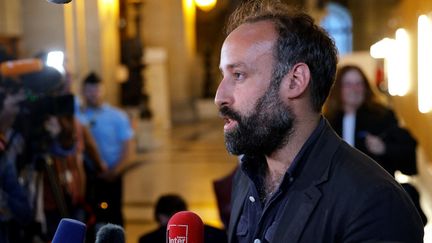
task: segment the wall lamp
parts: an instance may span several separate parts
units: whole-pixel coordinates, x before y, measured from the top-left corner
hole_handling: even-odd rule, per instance
[[[207,12],[213,9],[215,6],[217,2],[217,0],[195,0],[195,4],[202,10],[206,12]]]
[[[402,28],[396,30],[395,39],[389,38],[385,38],[372,45],[370,49],[370,53],[373,58],[384,58],[385,68],[389,94],[393,96],[403,96],[407,94],[410,88],[410,43],[409,36],[406,30]]]
[[[432,60],[432,24],[431,17],[426,15],[421,15],[418,19],[418,110],[422,113],[426,113],[432,110],[432,70],[431,66]]]

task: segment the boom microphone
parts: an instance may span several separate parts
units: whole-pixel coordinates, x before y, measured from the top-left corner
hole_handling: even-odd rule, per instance
[[[86,225],[83,223],[77,220],[67,218],[63,218],[60,222],[55,233],[52,243],[84,243],[85,239],[86,231]]]
[[[180,211],[172,216],[169,221],[167,227],[167,243],[204,243],[204,226],[202,221],[200,217],[196,214],[192,212],[188,211]]]
[[[4,76],[9,77],[21,75],[40,71],[43,69],[43,64],[41,60],[40,59],[32,58],[28,58],[30,59],[25,59],[10,61],[4,62],[0,64],[0,74]]]
[[[96,235],[96,238],[95,243],[125,243],[124,229],[121,226],[109,223],[101,227],[98,231]]]

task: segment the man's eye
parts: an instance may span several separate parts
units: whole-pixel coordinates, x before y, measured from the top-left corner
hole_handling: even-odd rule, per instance
[[[244,78],[244,74],[240,72],[235,72],[233,75],[235,79],[243,79]]]

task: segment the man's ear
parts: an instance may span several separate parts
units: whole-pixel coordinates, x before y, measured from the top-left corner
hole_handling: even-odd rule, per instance
[[[311,76],[310,74],[310,70],[307,64],[303,63],[296,63],[291,69],[288,74],[284,77],[282,85],[283,92],[286,96],[288,98],[295,98],[300,96],[304,94],[306,91],[308,87],[310,80]]]

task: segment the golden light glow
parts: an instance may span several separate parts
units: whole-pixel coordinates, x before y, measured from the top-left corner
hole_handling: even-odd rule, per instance
[[[100,64],[100,73],[106,89],[106,97],[118,97],[118,90],[117,86],[118,84],[115,79],[116,75],[116,68],[120,61],[120,43],[118,30],[119,16],[119,0],[98,0],[99,32],[99,38]],[[110,102],[117,103],[117,99],[112,99]]]
[[[112,5],[110,6],[114,5],[114,1],[116,0],[102,0],[103,5]]]
[[[118,7],[118,3],[117,0],[99,0],[99,5],[98,3],[99,9],[99,14],[102,22],[110,22],[115,21],[115,18],[113,16],[117,11]]]
[[[215,6],[217,2],[217,0],[195,0],[195,4],[202,10],[204,11],[208,11],[212,10]]]
[[[195,41],[196,39],[195,25],[196,17],[196,11],[194,3],[194,0],[183,0],[184,26],[184,30],[186,41],[187,46],[188,44],[188,50],[194,50],[196,45]]]
[[[425,15],[421,15],[418,19],[418,108],[421,113],[426,113],[432,110],[432,69],[430,66],[432,62],[432,23],[431,18]]]
[[[107,209],[108,207],[108,203],[106,202],[101,202],[100,204],[100,208],[103,209]]]
[[[389,54],[388,59],[388,90],[391,95],[403,96],[407,94],[410,88],[410,66],[409,37],[407,31],[401,28],[396,31],[395,45],[393,49]]]
[[[183,10],[186,15],[191,15],[194,19],[195,15],[195,9],[194,0],[183,0]]]

